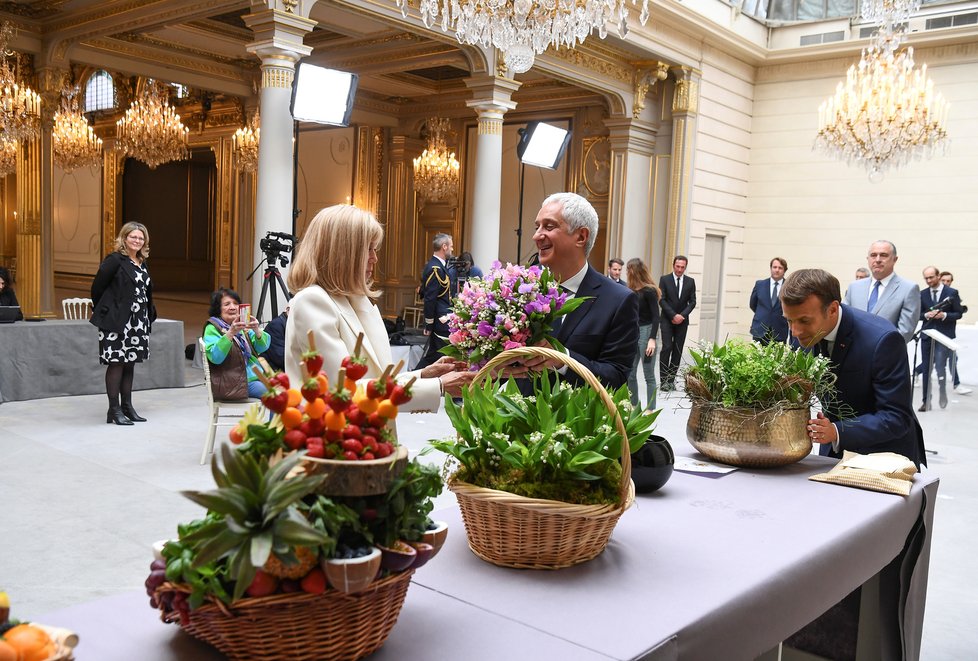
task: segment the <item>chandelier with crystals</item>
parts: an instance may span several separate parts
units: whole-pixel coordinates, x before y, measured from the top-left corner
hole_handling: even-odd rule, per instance
[[[849,68],[845,81],[839,83],[834,96],[823,102],[819,109],[819,131],[815,140],[815,149],[851,164],[856,163],[868,169],[870,181],[879,181],[888,169],[906,164],[912,159],[929,158],[936,152],[945,153],[947,142],[946,120],[949,106],[927,76],[926,65],[915,68],[912,48],[901,48],[906,18],[919,7],[919,0],[865,0],[862,10],[864,17],[875,16],[881,22],[869,47],[863,50],[859,63]]]
[[[258,153],[260,138],[260,120],[257,111],[252,117],[249,123],[244,127],[237,129],[232,138],[232,150],[236,169],[243,172],[250,173],[256,170],[258,163]]]
[[[7,48],[14,37],[14,27],[6,20],[0,27],[0,133],[9,140],[23,141],[37,138],[40,130],[40,96],[28,86],[17,82],[14,69],[9,65],[7,58],[17,54]]]
[[[77,87],[62,91],[61,110],[55,114],[52,132],[53,146],[53,157],[55,164],[69,174],[80,167],[100,168],[102,164],[102,140],[98,138],[79,108]]]
[[[442,200],[457,192],[458,186],[460,165],[454,153],[447,148],[446,137],[449,127],[449,120],[445,118],[432,118],[426,122],[428,137],[427,147],[420,156],[413,160],[416,189],[423,198],[430,201]]]
[[[16,166],[17,149],[18,145],[16,141],[7,139],[6,135],[0,135],[0,177],[4,177],[15,172]]]
[[[543,53],[549,46],[573,48],[595,30],[602,39],[607,35],[606,24],[611,21],[617,24],[619,33],[623,38],[627,32],[628,0],[420,0],[420,13],[424,25],[429,28],[438,23],[443,31],[454,30],[458,43],[497,48],[503,51],[507,67],[517,73],[523,73],[532,67],[535,54]],[[648,0],[630,0],[633,6],[641,2],[640,22],[644,25],[649,17]],[[395,0],[403,15],[407,17],[409,0]]]
[[[116,148],[127,156],[146,163],[152,169],[167,162],[186,159],[189,155],[188,148],[189,130],[182,123],[179,116],[169,104],[167,98],[167,86],[157,81],[147,81],[142,97],[134,101],[121,120],[117,120],[117,133]]]

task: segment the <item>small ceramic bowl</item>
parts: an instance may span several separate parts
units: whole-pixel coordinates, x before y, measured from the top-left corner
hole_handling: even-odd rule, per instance
[[[379,548],[374,547],[370,554],[356,558],[344,559],[326,559],[321,562],[322,569],[326,575],[328,583],[334,588],[346,593],[354,593],[363,591],[373,582],[381,566],[382,553]]]

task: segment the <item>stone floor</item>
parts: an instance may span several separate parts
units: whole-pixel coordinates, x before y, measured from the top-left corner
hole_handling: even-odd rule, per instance
[[[212,487],[209,468],[198,463],[206,430],[207,410],[201,372],[188,367],[188,388],[136,392],[135,405],[150,421],[127,428],[104,424],[105,400],[103,396],[65,397],[3,404],[0,408],[0,587],[10,594],[14,616],[25,619],[105,595],[142,589],[154,541],[174,535],[176,523],[198,517],[201,510],[180,495],[180,490]],[[942,478],[936,515],[923,647],[924,659],[971,659],[978,648],[976,565],[972,556],[978,537],[978,443],[974,430],[978,425],[978,388],[971,396],[952,395],[948,409],[919,414],[930,454],[930,469]],[[430,438],[445,436],[451,428],[444,414],[405,415],[399,419],[400,437],[414,456]],[[686,413],[681,394],[675,393],[658,401],[663,410],[656,430],[675,444],[684,445]],[[454,502],[452,494],[442,494],[438,506]]]

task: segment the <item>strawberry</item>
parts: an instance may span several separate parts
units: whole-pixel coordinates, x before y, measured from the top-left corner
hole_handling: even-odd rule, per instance
[[[311,437],[306,440],[307,455],[314,458],[325,458],[325,449],[323,439],[319,437]]]
[[[374,451],[377,447],[378,443],[377,439],[372,436],[364,435],[361,440],[361,442],[366,450]]]
[[[274,593],[278,588],[278,580],[273,576],[259,569],[257,569],[253,580],[246,590],[247,594],[252,597],[257,597],[266,596]]]
[[[275,413],[282,413],[288,406],[288,391],[279,386],[273,386],[273,388],[265,392],[261,397],[262,403],[271,411]]]
[[[366,389],[367,396],[372,399],[382,399],[386,397],[387,387],[386,381],[376,379],[368,382]]]
[[[377,445],[375,452],[378,457],[384,457],[388,456],[392,454],[394,450],[393,446],[387,442],[382,442]]]
[[[317,567],[311,570],[306,576],[301,579],[300,584],[302,591],[313,594],[321,594],[325,592],[327,583],[323,570]]]
[[[320,382],[315,378],[313,377],[306,380],[302,385],[300,391],[304,399],[308,402],[312,402],[321,395],[320,388]]]
[[[293,429],[285,432],[283,439],[284,443],[292,450],[298,450],[304,447],[307,441],[307,435],[298,429]]]
[[[362,439],[363,435],[360,427],[353,424],[348,424],[342,431],[343,438],[348,439]]]
[[[371,460],[375,459],[375,455],[371,452],[367,451],[361,455],[360,459],[365,461],[367,460]]]
[[[365,358],[357,356],[347,356],[342,361],[341,366],[346,369],[346,377],[352,380],[356,381],[364,377],[368,371]]]
[[[349,438],[342,441],[342,447],[344,451],[351,451],[358,456],[362,453],[363,449],[363,445],[361,441],[353,438]]]
[[[357,454],[350,450],[345,450],[343,453],[343,457],[348,460],[355,461],[359,459]]]
[[[326,429],[325,432],[325,439],[331,442],[340,442],[342,439],[342,431],[338,430]]]
[[[301,357],[302,362],[306,365],[306,369],[311,376],[315,376],[318,375],[324,362],[324,357],[319,352],[312,348],[311,350],[304,352]]]
[[[368,416],[368,422],[370,427],[383,428],[386,424],[386,419],[382,417],[377,413],[373,413]]]
[[[332,410],[338,413],[344,412],[349,405],[351,397],[351,392],[341,385],[336,385],[330,390],[326,396],[326,403]]]
[[[346,419],[350,424],[358,426],[366,426],[368,417],[366,413],[353,404],[346,410]]]
[[[394,405],[398,406],[408,402],[412,399],[412,394],[410,386],[403,386],[396,384],[391,390],[389,399]]]
[[[270,382],[281,387],[287,391],[290,387],[290,382],[288,377],[285,372],[278,372],[268,379]]]

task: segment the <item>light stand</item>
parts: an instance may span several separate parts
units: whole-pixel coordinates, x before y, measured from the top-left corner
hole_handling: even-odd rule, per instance
[[[525,174],[525,165],[555,170],[568,147],[571,135],[569,130],[532,120],[525,128],[518,129],[519,138],[516,149],[520,164],[519,203],[518,207],[517,248],[516,262],[520,263],[521,259]]]

